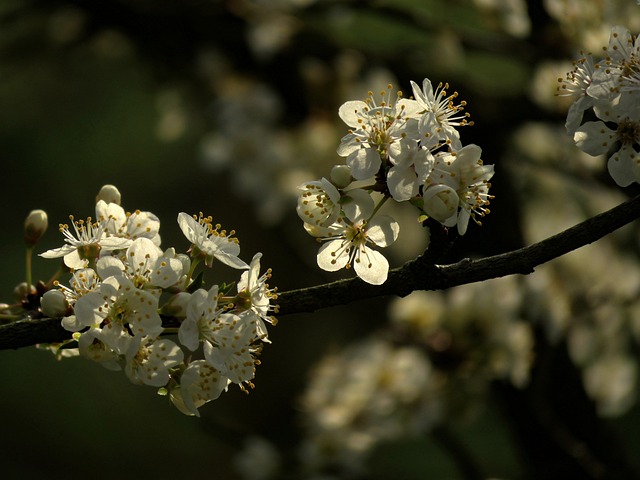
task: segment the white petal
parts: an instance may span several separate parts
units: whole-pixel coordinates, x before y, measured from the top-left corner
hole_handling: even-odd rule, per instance
[[[360,189],[353,189],[346,193],[341,205],[345,215],[348,219],[355,223],[362,221],[370,217],[373,212],[375,205],[375,203],[370,194],[364,190]]]
[[[381,247],[386,247],[395,242],[399,234],[399,225],[391,216],[381,215],[375,217],[367,226],[366,234],[368,239],[372,241],[377,245]]]
[[[608,170],[613,179],[619,186],[624,187],[628,186],[634,182],[638,182],[640,171],[640,155],[631,148],[625,145],[623,145],[619,151],[612,155],[607,164]]]
[[[112,276],[122,275],[125,271],[125,267],[121,260],[117,258],[110,256],[106,256],[99,259],[96,264],[96,267],[99,277],[105,279]]]
[[[187,239],[192,243],[196,244],[196,237],[195,233],[198,227],[198,223],[192,216],[185,213],[181,211],[178,216],[177,220],[180,228],[183,233]]]
[[[100,324],[108,314],[108,306],[105,301],[103,293],[96,291],[90,292],[78,299],[74,307],[74,312],[78,323],[85,326],[91,326],[95,324]]]
[[[410,118],[416,116],[423,108],[416,100],[401,98],[396,104],[396,110],[398,113],[402,112],[403,118]]]
[[[362,147],[362,142],[357,140],[361,137],[352,133],[349,133],[342,138],[340,143],[336,150],[338,155],[342,157],[345,157]]]
[[[602,122],[587,122],[577,129],[574,135],[574,140],[577,147],[592,156],[597,156],[606,153],[614,143],[615,133],[611,130]]]
[[[387,183],[389,191],[394,199],[399,202],[406,201],[417,195],[419,186],[418,185],[418,179],[413,169],[409,168],[402,169],[395,166],[390,169],[387,175]]]
[[[62,326],[65,330],[73,332],[77,332],[85,328],[87,326],[77,321],[76,315],[72,315],[67,317],[62,318],[61,323]]]
[[[347,156],[346,162],[352,171],[352,176],[357,180],[364,180],[374,176],[379,171],[381,164],[380,154],[373,148],[360,148]]]
[[[466,209],[462,208],[459,213],[457,220],[457,228],[459,235],[463,235],[466,233],[470,216],[470,212]]]
[[[76,247],[69,245],[65,245],[61,247],[49,250],[38,255],[44,258],[49,258],[47,259],[63,257],[68,254],[76,250]]]
[[[127,232],[132,239],[141,238],[139,237],[151,239],[157,235],[160,227],[160,222],[157,216],[150,212],[133,212],[127,220]]]
[[[320,268],[326,271],[336,271],[345,267],[349,260],[349,250],[345,248],[342,248],[342,244],[347,243],[345,239],[335,239],[337,240],[328,241],[320,247],[317,257],[317,263]]]
[[[152,271],[149,277],[151,285],[163,288],[167,288],[177,283],[182,275],[183,269],[182,262],[176,258],[172,258],[160,257],[152,268]]]
[[[365,102],[356,100],[357,101],[348,101],[339,107],[338,115],[349,127],[356,128],[360,126],[358,121],[361,116],[368,110],[368,106]]]
[[[179,342],[190,350],[194,351],[198,348],[199,344],[199,332],[198,327],[196,321],[192,318],[186,318],[181,324],[178,333]]]
[[[354,261],[354,268],[357,274],[361,279],[370,284],[379,285],[383,284],[386,280],[388,275],[389,265],[385,257],[380,253],[374,250],[367,249],[365,254],[360,255],[359,260]]]

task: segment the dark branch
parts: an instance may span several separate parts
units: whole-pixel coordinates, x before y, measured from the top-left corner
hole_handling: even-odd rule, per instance
[[[312,312],[322,308],[346,304],[358,300],[387,295],[405,296],[416,290],[440,290],[452,287],[515,274],[531,274],[535,267],[598,240],[621,227],[640,217],[640,195],[624,203],[542,241],[517,250],[476,260],[466,259],[454,264],[443,266],[427,263],[423,255],[399,268],[390,271],[388,279],[382,286],[369,285],[358,278],[342,280],[322,285],[279,293],[280,315],[305,312]]]
[[[542,241],[520,249],[497,255],[476,260],[466,259],[454,264],[442,266],[432,264],[426,254],[396,269],[390,271],[388,279],[382,286],[370,285],[356,278],[280,293],[278,301],[280,307],[279,316],[296,313],[311,312],[328,307],[346,304],[358,300],[389,295],[405,296],[415,290],[440,290],[452,287],[515,274],[530,274],[538,266],[600,239],[605,236],[640,217],[640,195],[622,204]],[[37,320],[22,320],[0,326],[0,350],[15,349],[40,343],[55,343],[69,338],[70,334],[61,327],[59,319],[41,319]]]

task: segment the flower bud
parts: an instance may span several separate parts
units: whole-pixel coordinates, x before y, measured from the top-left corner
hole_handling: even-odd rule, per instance
[[[41,298],[41,311],[46,317],[55,318],[63,317],[67,313],[68,307],[68,303],[64,294],[59,290],[48,290]]]
[[[33,285],[29,285],[25,282],[21,282],[21,283],[17,285],[14,289],[14,298],[19,302],[26,300],[29,295],[35,295],[37,292]]]
[[[96,197],[96,203],[102,200],[108,204],[113,203],[120,205],[121,203],[121,195],[118,189],[114,185],[107,184],[102,187]]]
[[[349,166],[345,165],[336,165],[332,168],[330,177],[333,184],[338,188],[344,188],[348,186],[352,181],[351,170]]]
[[[437,185],[428,188],[423,195],[424,205],[424,211],[431,217],[437,221],[444,224],[450,223],[456,214],[459,206],[459,198],[456,192],[450,187],[443,185]],[[452,225],[456,225],[454,220]]]
[[[33,246],[45,232],[48,227],[48,218],[46,212],[43,210],[37,209],[30,212],[26,218],[24,227],[25,229],[25,241],[28,246]]]

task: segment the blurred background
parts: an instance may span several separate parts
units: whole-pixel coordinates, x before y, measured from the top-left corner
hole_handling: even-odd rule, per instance
[[[336,114],[339,105],[393,85],[410,96],[409,80],[447,83],[465,100],[475,126],[461,129],[461,141],[482,146],[484,163],[494,165],[492,214],[457,241],[447,260],[500,253],[540,240],[639,193],[637,186],[619,190],[606,173],[606,160],[579,153],[562,127],[571,100],[554,94],[579,50],[598,52],[606,45],[613,24],[640,31],[640,7],[632,0],[314,0],[48,0],[4,0],[0,5],[0,156],[5,174],[0,200],[5,216],[1,300],[11,302],[13,288],[24,279],[23,219],[31,209],[46,209],[51,228],[36,248],[39,253],[62,244],[55,225],[94,214],[95,195],[104,183],[118,186],[126,210],[148,210],[160,217],[163,247],[189,248],[175,221],[178,212],[203,212],[238,234],[244,261],[263,251],[263,265],[274,269],[270,284],[282,291],[327,282],[351,273],[327,274],[315,265],[316,244],[304,231],[295,211],[298,184],[327,175],[341,159],[334,152],[346,129]],[[250,396],[235,388],[201,409],[202,418],[185,417],[151,389],[131,385],[125,376],[79,358],[58,360],[35,348],[0,352],[2,438],[0,457],[5,478],[194,478],[205,475],[217,478],[635,478],[638,468],[631,453],[640,451],[640,410],[637,405],[638,359],[640,341],[638,226],[632,225],[596,244],[539,269],[531,276],[398,299],[382,298],[309,314],[285,316],[269,333],[274,344],[265,347]],[[400,242],[389,250],[393,267],[420,254],[429,241],[410,208],[392,211],[401,222]],[[35,259],[34,278],[46,280],[56,269],[55,262]],[[208,277],[209,281],[235,279],[235,272],[218,266]]]

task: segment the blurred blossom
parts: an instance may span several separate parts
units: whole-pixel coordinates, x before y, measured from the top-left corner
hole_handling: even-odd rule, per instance
[[[520,319],[521,295],[518,282],[513,276],[477,284],[457,287],[445,294],[432,292],[415,292],[391,304],[390,314],[401,338],[412,339],[425,346],[435,367],[450,376],[449,382],[459,382],[456,387],[480,392],[486,387],[482,384],[497,378],[510,379],[516,386],[522,386],[526,383],[532,358],[533,338],[529,325]],[[449,391],[452,397],[459,396],[459,391]]]
[[[436,424],[450,420],[458,421],[481,406],[490,381],[504,379],[523,387],[528,381],[533,349],[533,337],[530,325],[520,319],[521,300],[519,280],[509,277],[480,284],[454,288],[446,294],[439,292],[414,292],[406,297],[392,302],[389,310],[393,327],[389,337],[393,343],[381,337],[372,337],[353,344],[340,352],[329,354],[316,366],[302,401],[307,427],[307,439],[302,450],[303,461],[311,471],[317,472],[333,467],[347,473],[366,473],[367,455],[377,444],[409,435],[429,432]]]
[[[394,323],[399,326],[402,330],[409,332],[417,338],[426,341],[440,326],[446,307],[443,296],[440,292],[422,291],[415,291],[400,300],[397,300],[391,303],[389,309],[389,314]]]
[[[311,382],[302,399],[302,407],[305,417],[307,436],[301,448],[302,462],[311,473],[334,469],[351,474],[364,472],[367,454],[381,441],[395,439],[406,434],[416,434],[427,429],[440,418],[440,407],[437,397],[432,394],[436,382],[432,382],[430,362],[419,349],[412,347],[398,347],[378,338],[372,337],[351,345],[341,352],[331,354],[323,358],[312,373]]]
[[[507,379],[520,388],[527,383],[529,376],[529,369],[533,360],[533,335],[529,324],[523,321],[520,312],[522,298],[518,279],[514,277],[501,278],[455,288],[450,291],[441,328],[449,334],[452,340],[451,348],[438,354],[445,353],[445,360],[450,361],[453,354],[453,374],[470,383],[487,382],[496,379]]]
[[[576,177],[591,178],[596,174],[604,171],[606,161],[604,156],[594,157],[583,152],[576,148],[574,143],[561,125],[541,122],[527,122],[516,130],[513,137],[513,144],[515,148],[514,157],[518,163],[518,168],[522,170],[522,159],[534,162],[538,167],[546,165],[558,170],[569,172]],[[535,182],[544,183],[551,180],[541,179]],[[537,167],[537,175],[545,176]],[[557,177],[551,176],[551,178],[557,179]]]
[[[251,47],[256,58],[265,60],[270,58],[288,44],[292,37],[297,32],[297,23],[294,17],[287,15],[262,12],[262,18],[258,21],[251,23],[247,33],[249,46]]]
[[[158,115],[158,121],[156,127],[156,134],[159,139],[166,142],[175,141],[184,135],[188,128],[189,121],[183,98],[178,90],[165,90],[158,94],[156,100],[156,108]]]
[[[555,113],[566,113],[575,99],[570,96],[558,96],[558,79],[564,76],[566,72],[572,70],[572,64],[568,61],[546,61],[538,64],[535,68],[534,75],[530,89],[529,94],[533,101],[541,107],[548,111]]]
[[[584,378],[585,388],[590,397],[596,401],[599,413],[605,416],[617,416],[626,412],[636,402],[638,371],[637,360],[633,357],[621,354],[611,353],[613,354],[598,358],[584,370]]]
[[[544,4],[547,11],[559,24],[563,32],[577,47],[586,51],[599,52],[602,46],[607,44],[610,30],[612,26],[621,24],[633,31],[640,31],[640,15],[638,15],[637,4],[627,0],[545,0]]]
[[[632,405],[637,392],[637,364],[633,352],[637,350],[639,337],[633,334],[637,329],[636,321],[640,291],[640,275],[637,256],[625,248],[632,237],[628,228],[556,259],[553,263],[536,268],[536,272],[525,279],[525,315],[543,326],[551,342],[566,340],[571,359],[581,371],[585,389],[602,415],[621,415]],[[620,193],[592,184],[579,183],[571,178],[551,171],[544,172],[525,169],[521,172],[535,182],[535,191],[528,191],[528,200],[524,205],[526,241],[531,243],[554,234],[604,210],[622,202],[624,198]]]
[[[245,480],[266,480],[276,478],[280,469],[281,460],[278,452],[275,446],[263,438],[256,436],[250,436],[245,441],[243,447],[235,456],[234,462],[237,473]]]
[[[531,25],[527,10],[527,3],[523,0],[473,0],[477,7],[493,15],[503,30],[513,36],[521,38],[527,36],[531,30]]]
[[[277,223],[293,206],[298,192],[296,188],[304,179],[316,176],[318,172],[324,170],[330,161],[335,158],[335,142],[326,139],[339,138],[335,126],[321,117],[311,117],[294,128],[286,129],[280,123],[282,107],[281,102],[275,92],[265,85],[246,78],[230,75],[216,82],[217,99],[211,105],[214,126],[213,130],[204,136],[200,145],[202,160],[207,168],[215,172],[228,169],[235,192],[242,197],[254,201],[257,210],[258,218],[265,224]]]
[[[527,243],[534,243],[557,233],[624,201],[624,197],[620,192],[610,190],[593,180],[586,182],[573,178],[573,171],[567,171],[562,163],[557,170],[550,168],[544,169],[534,165],[530,167],[521,164],[520,173],[526,180],[526,191],[527,200],[523,205],[523,214],[525,239]]]

